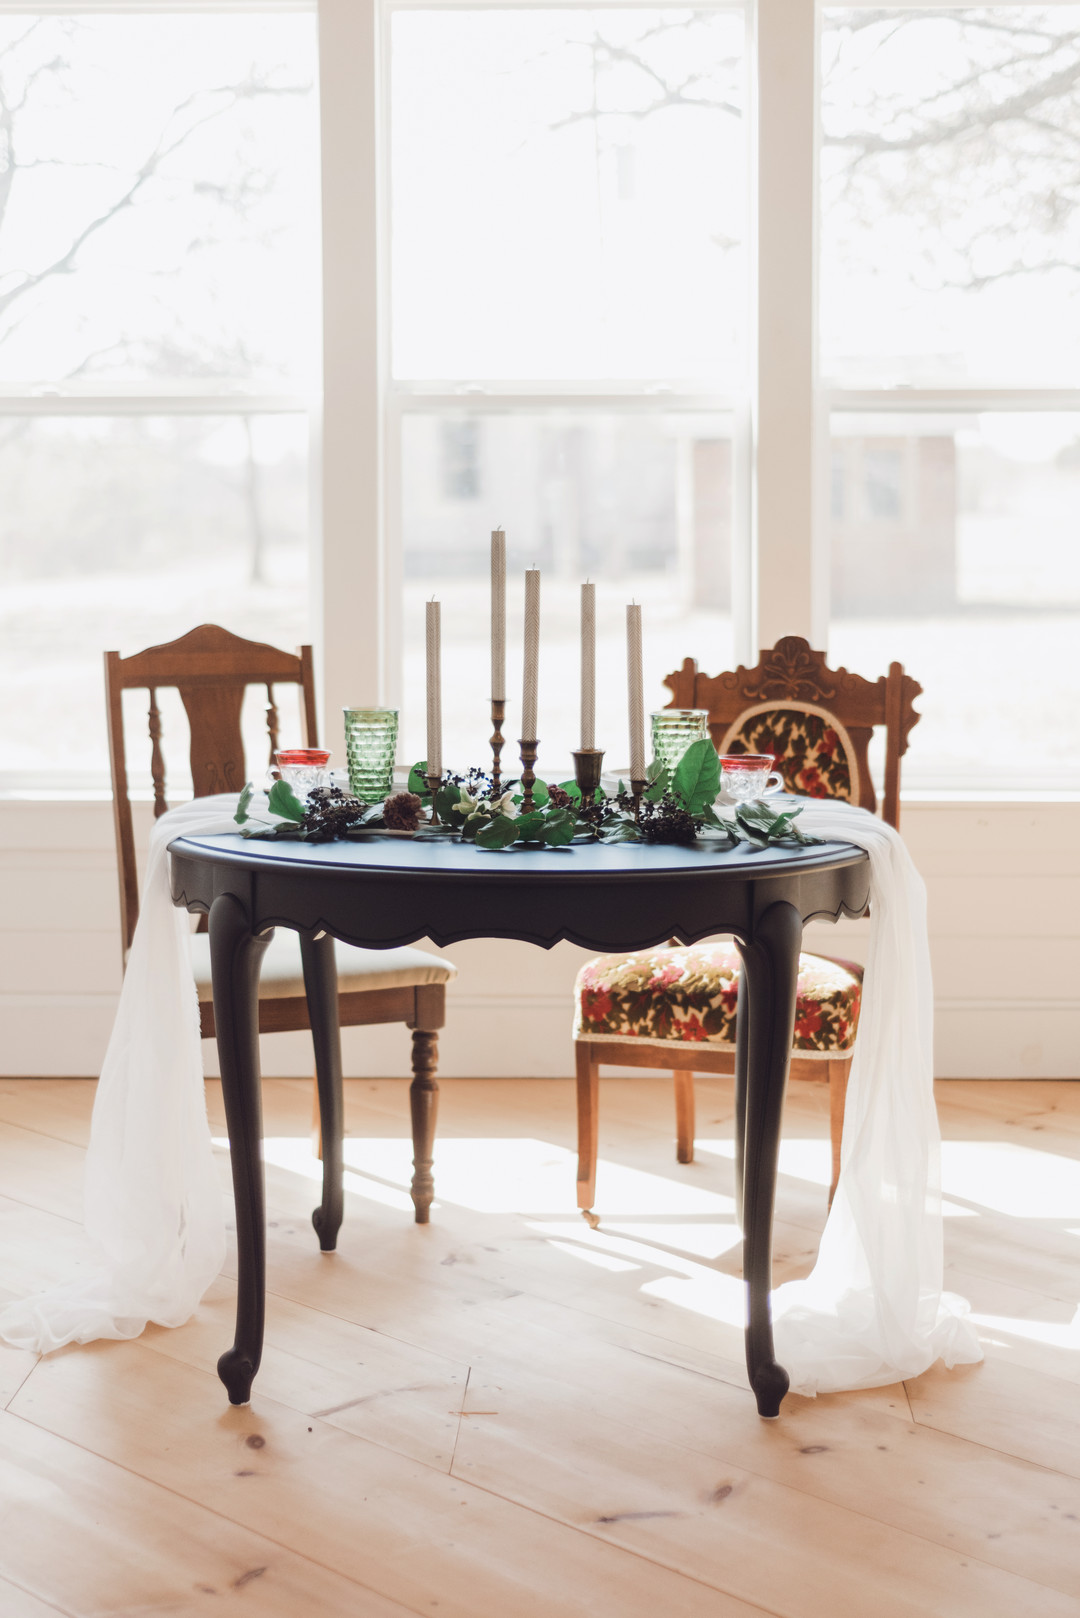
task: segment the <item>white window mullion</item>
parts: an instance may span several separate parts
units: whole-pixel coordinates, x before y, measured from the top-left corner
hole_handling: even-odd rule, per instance
[[[807,0],[758,0],[756,114],[757,181],[756,282],[757,358],[755,400],[755,523],[758,587],[756,647],[772,645],[781,635],[797,633],[822,646],[826,629],[825,568],[815,566],[816,442],[815,248],[817,27],[814,5]]]
[[[323,351],[323,408],[320,437],[321,537],[315,540],[313,615],[320,666],[324,740],[342,755],[341,712],[345,705],[381,702],[384,682],[382,516],[383,493],[382,354],[378,228],[379,190],[378,125],[380,104],[378,22],[375,0],[319,0],[320,108],[322,141]]]

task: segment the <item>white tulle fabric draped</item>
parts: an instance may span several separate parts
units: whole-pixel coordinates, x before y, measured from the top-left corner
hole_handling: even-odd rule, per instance
[[[884,1385],[919,1374],[941,1357],[947,1366],[981,1360],[982,1354],[965,1299],[944,1292],[939,1129],[933,1094],[932,1001],[925,887],[898,833],[865,811],[836,802],[810,802],[798,822],[807,833],[864,847],[870,860],[871,919],[861,1013],[847,1091],[839,1184],[810,1277],[778,1287],[772,1299],[776,1357],[789,1373],[792,1391],[807,1395]]]
[[[840,804],[810,803],[800,821],[806,832],[859,844],[870,854],[870,942],[859,1031],[848,1089],[840,1182],[811,1277],[779,1288],[773,1297],[777,1357],[790,1373],[792,1390],[806,1394],[881,1385],[922,1372],[940,1356],[949,1366],[982,1358],[963,1300],[943,1293],[938,1127],[932,1092],[932,1001],[923,885],[898,834],[868,813]],[[189,961],[189,917],[171,903],[166,844],[183,833],[232,831],[235,797],[196,800],[163,816],[154,827],[140,914],[115,1025],[98,1086],[86,1165],[86,1228],[96,1255],[71,1281],[7,1307],[0,1315],[0,1338],[42,1353],[74,1341],[136,1337],[149,1321],[176,1327],[189,1318],[224,1260],[224,1222],[204,1100],[197,1001]]]
[[[186,1322],[223,1264],[225,1245],[222,1193],[212,1151],[204,1094],[198,1002],[190,961],[190,916],[171,902],[167,844],[182,833],[235,831],[236,794],[195,800],[163,814],[153,828],[138,922],[129,955],[117,1015],[98,1083],[85,1168],[85,1223],[89,1253],[71,1279],[0,1311],[0,1336],[10,1344],[44,1353],[72,1342],[138,1337],[149,1321],[172,1327]]]

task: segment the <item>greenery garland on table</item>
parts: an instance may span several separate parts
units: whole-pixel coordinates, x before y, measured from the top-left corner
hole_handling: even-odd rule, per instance
[[[585,837],[606,844],[629,842],[692,844],[701,833],[726,836],[732,846],[742,842],[757,850],[784,843],[808,844],[822,841],[801,832],[795,823],[802,807],[775,809],[763,801],[737,804],[730,819],[719,816],[714,807],[720,788],[720,763],[712,742],[706,738],[693,743],[672,771],[654,762],[647,771],[647,785],[635,815],[634,799],[622,781],[611,796],[601,790],[592,803],[584,803],[576,780],[552,786],[534,782],[532,811],[520,813],[523,796],[513,781],[496,797],[490,776],[475,768],[463,776],[447,773],[434,794],[435,821],[423,818],[433,803],[422,762],[412,766],[407,791],[389,796],[383,804],[367,804],[335,787],[314,789],[303,804],[286,781],[276,781],[267,796],[268,820],[250,812],[256,789],[249,783],[241,794],[235,817],[244,837],[323,841],[359,837],[381,830],[409,831],[427,840],[455,834],[491,852],[512,848],[559,848]]]

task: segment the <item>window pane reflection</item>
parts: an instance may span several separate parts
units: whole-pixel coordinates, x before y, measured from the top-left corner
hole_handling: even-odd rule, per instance
[[[685,413],[619,415],[553,412],[529,414],[406,413],[402,426],[404,566],[405,692],[424,691],[423,601],[434,593],[442,600],[444,756],[455,768],[489,759],[489,530],[502,524],[508,544],[508,738],[518,737],[523,569],[534,565],[543,569],[540,689],[541,764],[546,772],[570,770],[570,751],[578,745],[580,583],[589,577],[598,584],[597,742],[614,768],[627,761],[625,605],[635,598],[644,605],[646,708],[662,707],[669,698],[661,680],[691,654],[711,670],[731,666],[732,443],[730,421],[723,416]],[[410,761],[424,756],[423,704],[413,700],[403,712],[403,754]]]
[[[43,779],[63,788],[106,787],[108,772],[102,652],[114,648],[125,655],[173,639],[204,621],[218,622],[238,634],[291,649],[307,638],[307,424],[304,415],[246,417],[0,418],[0,582],[0,685],[4,691],[3,777],[9,787]],[[185,724],[162,693],[169,786],[190,792]],[[266,762],[265,730],[257,702],[252,716],[249,765],[261,772]],[[136,789],[150,781],[146,747],[131,752]],[[283,696],[281,742],[297,735],[296,723]]]
[[[1080,413],[987,413],[978,415],[850,415],[833,417],[831,660],[872,676],[896,657],[925,688],[902,777],[906,788],[1073,789],[1080,785],[1080,709],[1076,702],[1075,650],[1080,634],[1080,550],[1076,538],[1080,491]]]

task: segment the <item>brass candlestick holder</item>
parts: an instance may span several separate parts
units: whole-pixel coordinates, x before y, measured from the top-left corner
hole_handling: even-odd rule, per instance
[[[589,805],[593,803],[600,785],[604,752],[593,748],[587,749],[582,748],[573,752],[575,779],[581,794],[582,805]]]
[[[492,770],[493,796],[497,798],[500,794],[501,780],[501,753],[504,741],[501,727],[505,716],[506,700],[491,698],[491,719],[493,731],[490,741],[493,759]]]
[[[426,778],[431,795],[430,825],[440,824],[436,806],[436,795],[442,783],[442,776],[428,773]]]
[[[640,809],[642,798],[649,784],[647,779],[642,779],[631,777],[631,786],[635,822],[640,818]]]
[[[521,806],[521,814],[531,813],[535,807],[532,790],[536,778],[532,767],[536,760],[538,751],[538,739],[519,739],[520,756],[522,764],[521,784],[523,789],[523,800]]]

